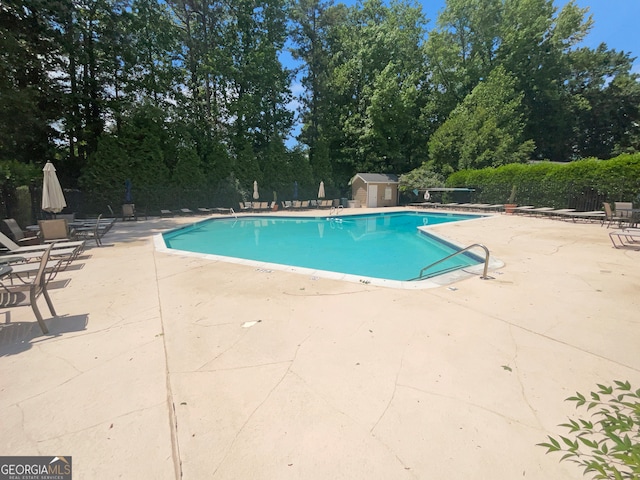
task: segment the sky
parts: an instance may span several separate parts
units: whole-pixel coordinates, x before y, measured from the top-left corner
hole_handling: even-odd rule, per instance
[[[640,73],[640,48],[640,37],[636,33],[640,16],[640,0],[577,0],[577,5],[582,8],[588,8],[594,22],[593,27],[583,43],[588,47],[595,48],[602,42],[606,43],[609,48],[630,53],[632,58],[636,57],[633,71]],[[567,3],[566,1],[555,2],[558,8]]]

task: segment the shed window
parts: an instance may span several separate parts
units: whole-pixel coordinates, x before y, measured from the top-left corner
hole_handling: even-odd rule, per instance
[[[387,200],[392,200],[392,188],[389,186],[388,185],[385,189],[384,194],[384,199]]]

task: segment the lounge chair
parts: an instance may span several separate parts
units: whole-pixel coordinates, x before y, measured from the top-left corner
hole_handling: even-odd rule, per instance
[[[640,209],[633,209],[633,205],[632,202],[614,202],[615,210],[615,215],[624,219],[625,222],[629,223],[629,226],[636,227],[639,219]]]
[[[17,282],[24,284],[30,282],[32,278],[38,273],[41,260],[41,256],[38,262],[22,262],[3,264],[7,266],[11,267],[11,272],[7,277],[10,281],[12,285]],[[53,258],[50,256],[45,267],[45,271],[48,275],[49,279],[53,279],[61,269],[63,271],[67,264],[65,260],[61,258]],[[55,252],[55,248],[50,253],[52,254]]]
[[[604,206],[605,216],[602,220],[601,225],[602,227],[606,221],[607,223],[607,229],[613,223],[618,223],[619,228],[625,221],[630,222],[631,218],[629,217],[616,215],[611,207],[611,203],[606,202],[602,205]]]
[[[19,246],[4,234],[0,233],[0,244],[7,248],[9,255],[20,256],[28,253],[39,252],[41,253],[48,248],[49,245],[41,245]],[[66,242],[57,242],[53,244],[54,251],[60,249],[67,249],[69,248],[82,250],[85,245],[85,241],[70,241]]]
[[[616,249],[621,248],[629,248],[636,249],[640,250],[640,229],[636,228],[624,228],[619,230],[608,233],[613,244]]]
[[[102,218],[100,214],[99,219],[100,220],[96,219],[97,224],[98,223],[99,223],[100,227],[105,230],[105,233],[109,231],[112,228],[116,221],[116,218]],[[91,220],[87,220],[83,221],[84,226],[90,226],[94,222]]]
[[[59,268],[64,268],[77,258],[83,250],[85,245],[85,241],[63,242],[59,242],[46,245],[18,246],[3,234],[0,233],[0,242],[9,249],[8,255],[0,255],[0,263],[8,264],[39,261],[49,246],[52,246],[50,257],[55,258],[62,261],[62,266]]]
[[[565,219],[570,218],[574,223],[578,220],[593,221],[601,221],[605,216],[605,212],[601,211],[588,211],[584,212],[576,211],[567,211],[569,212],[557,213],[558,218],[563,218]]]
[[[463,204],[459,204],[454,208],[461,210],[472,210],[474,205],[475,204],[467,203],[461,203]]]
[[[137,214],[135,206],[135,204],[123,204],[122,207],[122,219],[123,221],[130,220],[136,220],[137,222]]]
[[[97,223],[101,229],[106,231],[110,230],[115,223],[117,218],[103,218],[101,213],[98,218],[92,219],[93,218],[85,219],[78,219],[68,226],[73,230],[84,227],[94,227]]]
[[[212,213],[212,209],[204,207],[199,207],[197,210],[199,214],[206,215],[208,215]]]
[[[48,307],[51,313],[55,317],[57,315],[47,290],[47,284],[51,277],[46,272],[46,268],[49,261],[49,255],[53,247],[51,244],[42,256],[37,273],[33,281],[19,284],[6,285],[2,284],[0,287],[0,307],[5,307],[18,306],[27,300],[25,293],[28,292],[28,302],[31,306],[38,323],[43,333],[48,335],[49,331],[37,306],[37,300],[40,295],[44,296]]]
[[[472,211],[482,211],[483,208],[487,206],[488,206],[488,204],[484,204],[472,203],[470,204],[465,204],[464,208],[467,210]]]
[[[552,218],[557,217],[561,217],[565,214],[571,212],[575,212],[575,209],[572,209],[567,208],[563,209],[556,209],[548,210],[541,212],[540,213],[544,216]]]
[[[180,211],[181,214],[184,215],[193,215],[194,213],[191,209],[187,208],[181,208]]]
[[[55,215],[55,219],[63,219],[67,220],[68,223],[73,223],[76,219],[76,215],[75,213],[71,213],[63,214],[59,213]]]
[[[94,239],[97,246],[102,246],[102,237],[108,232],[111,227],[111,224],[101,224],[101,215],[99,215],[98,219],[93,225],[89,224],[79,227],[74,228],[74,234],[76,238],[87,240],[90,239]]]
[[[40,228],[40,234],[44,242],[52,242],[67,241],[71,240],[72,233],[69,228],[68,223],[66,219],[54,219],[50,220],[41,220],[37,222]]]
[[[166,209],[161,209],[160,212],[161,216],[164,217],[171,217],[175,214],[170,210]]]
[[[25,235],[25,233],[20,227],[15,219],[11,218],[3,219],[0,230],[11,238],[17,243],[23,245],[31,245],[40,243],[40,239],[38,235],[34,235],[30,232],[29,235]]]
[[[39,250],[41,251],[36,251],[17,253],[12,253],[8,255],[0,255],[0,263],[28,262],[40,260],[45,250]],[[69,263],[78,256],[81,251],[80,247],[75,248],[54,248],[49,256],[64,259],[68,263]]]
[[[523,213],[528,214],[530,214],[535,216],[539,215],[543,215],[555,209],[552,207],[538,207],[536,208],[529,209]]]
[[[496,212],[504,210],[504,204],[489,204],[482,208],[483,211],[492,212]]]
[[[614,209],[615,213],[618,217],[622,217],[624,218],[632,216],[632,212],[633,208],[632,202],[614,202]]]
[[[210,209],[211,214],[212,213],[219,214],[235,214],[235,212],[233,208],[219,207],[214,207]]]
[[[519,206],[514,208],[514,213],[523,213],[525,214],[536,207],[532,206],[534,205],[527,205],[525,206]]]

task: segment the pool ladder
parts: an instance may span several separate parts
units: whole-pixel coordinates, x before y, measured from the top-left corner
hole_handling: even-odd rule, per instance
[[[483,273],[480,279],[486,280],[492,278],[487,275],[490,253],[487,247],[479,243],[475,243],[464,248],[456,252],[428,265],[421,269],[418,277],[409,280],[409,281],[422,280],[424,272],[432,267],[445,261],[453,257],[463,253],[473,248],[478,247],[482,248],[485,252],[485,257]]]
[[[330,217],[332,215],[341,215],[339,214],[343,211],[343,207],[344,206],[340,205],[336,207],[334,206],[332,206],[329,213]]]

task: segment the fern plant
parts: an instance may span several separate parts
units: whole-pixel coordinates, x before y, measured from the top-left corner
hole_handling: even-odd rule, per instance
[[[548,436],[548,441],[537,445],[548,449],[546,453],[557,452],[565,452],[559,461],[570,461],[584,467],[584,474],[593,474],[594,479],[640,480],[640,388],[634,391],[629,382],[614,381],[615,386],[597,384],[598,390],[586,396],[578,392],[565,400],[576,403],[576,409],[586,409],[586,418],[571,419],[560,426],[569,430],[569,436],[558,435],[558,437]]]

